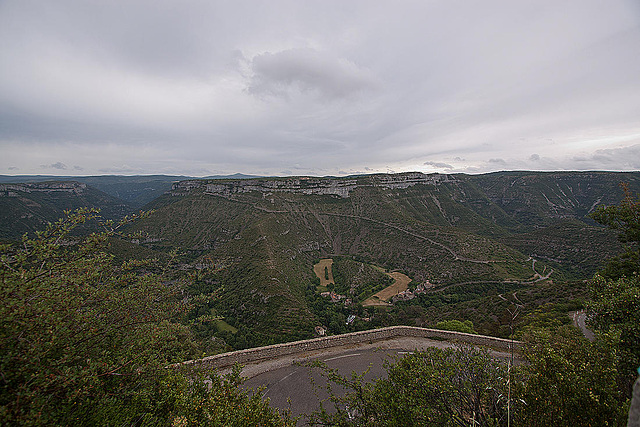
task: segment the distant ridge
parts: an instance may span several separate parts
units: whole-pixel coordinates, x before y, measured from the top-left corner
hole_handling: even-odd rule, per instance
[[[196,179],[248,179],[263,178],[263,176],[253,175],[249,175],[238,173],[230,175],[215,175],[199,178]]]
[[[173,180],[196,179],[244,179],[261,178],[264,176],[256,175],[250,175],[239,173],[225,175],[214,175],[202,177],[198,177],[183,175],[147,174],[125,175],[113,174],[97,175],[75,176],[65,175],[61,176],[55,175],[4,175],[0,174],[0,183],[19,183],[30,182],[53,181],[72,181],[83,182],[87,180],[116,179],[128,180],[153,179]]]
[[[0,238],[14,239],[26,233],[44,230],[48,223],[52,223],[64,216],[64,211],[87,207],[100,209],[102,216],[106,219],[118,219],[132,212],[131,206],[119,199],[78,181],[51,180],[25,183],[6,183],[0,184]]]
[[[343,302],[345,318],[316,317],[322,305],[319,279],[312,268],[319,260],[331,257],[336,293],[360,304],[385,286],[384,279],[376,277],[377,268],[404,273],[416,283],[451,289],[452,301],[463,303],[471,288],[479,293],[532,288],[544,281],[580,280],[593,276],[605,258],[615,255],[620,248],[613,232],[596,225],[588,215],[600,204],[617,204],[623,196],[620,183],[625,181],[633,192],[640,192],[640,173],[574,172],[508,172],[480,175],[407,172],[396,174],[373,174],[354,177],[276,177],[245,179],[191,179],[173,183],[172,188],[147,206],[154,213],[133,225],[134,230],[144,232],[149,238],[140,245],[149,250],[162,251],[180,247],[193,265],[202,266],[203,280],[196,286],[220,292],[220,299],[213,308],[240,332],[224,335],[239,348],[310,337],[318,323],[336,333],[341,330],[352,307]],[[499,323],[497,319],[483,319],[482,333],[498,333]]]
[[[308,338],[319,323],[335,334],[342,330],[347,318],[325,317],[324,302],[313,267],[320,259],[331,258],[337,293],[358,304],[388,285],[381,270],[402,272],[416,283],[450,290],[451,302],[463,303],[472,294],[534,288],[541,282],[590,278],[600,267],[603,260],[621,251],[614,233],[596,224],[588,215],[599,205],[618,204],[623,195],[620,183],[625,182],[633,193],[640,193],[640,172],[515,172],[478,175],[424,173],[374,174],[352,177],[255,177],[239,174],[201,178],[157,175],[81,177],[79,186],[59,187],[60,176],[43,192],[39,184],[5,184],[0,199],[1,224],[7,237],[15,237],[18,224],[24,232],[39,229],[64,209],[83,206],[109,208],[116,214],[127,199],[154,212],[131,225],[131,231],[144,232],[145,240],[118,242],[123,253],[147,253],[160,258],[174,249],[180,249],[182,266],[200,269],[193,289],[220,293],[220,298],[205,310],[215,309],[235,331],[223,338],[238,348]],[[478,333],[501,333],[499,320],[479,314]],[[118,197],[95,194],[95,187]],[[344,301],[344,316],[353,309]]]
[[[83,183],[119,199],[135,208],[140,208],[171,189],[172,184],[177,181],[193,179],[241,179],[258,178],[258,176],[237,173],[230,175],[223,175],[198,178],[180,175],[113,175],[79,176],[29,175],[0,175],[0,183],[26,183],[56,181],[73,181]]]

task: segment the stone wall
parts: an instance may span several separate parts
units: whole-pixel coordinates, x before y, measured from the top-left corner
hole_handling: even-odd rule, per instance
[[[426,338],[460,342],[477,346],[489,347],[501,350],[511,350],[511,345],[516,352],[521,347],[521,342],[487,336],[440,330],[405,326],[395,326],[391,327],[299,341],[242,350],[215,355],[201,359],[189,361],[171,366],[176,367],[187,366],[201,368],[214,368],[219,369],[231,366],[236,363],[245,364],[289,355],[302,354],[307,351],[320,350],[335,347],[388,340],[394,338],[409,337]]]

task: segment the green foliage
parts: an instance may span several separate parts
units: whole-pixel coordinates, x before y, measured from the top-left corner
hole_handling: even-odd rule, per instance
[[[235,366],[232,372],[226,376],[210,375],[201,372],[171,373],[162,381],[159,395],[155,403],[159,412],[172,421],[171,425],[176,427],[199,426],[218,426],[241,427],[252,426],[275,427],[292,427],[296,425],[295,419],[291,419],[289,412],[285,412],[281,415],[269,407],[268,402],[263,400],[258,392],[254,393],[241,388],[243,381],[240,375],[240,366]],[[146,419],[147,424],[155,424],[158,419]]]
[[[361,302],[373,294],[385,288],[393,283],[393,279],[383,272],[385,271],[377,266],[354,260],[344,257],[333,257],[333,275],[336,285],[335,289],[337,293],[351,296],[357,302]]]
[[[570,312],[578,310],[582,308],[581,300],[577,300],[572,303],[547,303],[539,306],[532,311],[527,313],[518,324],[518,330],[515,336],[518,340],[528,332],[541,329],[555,330],[565,325],[569,325],[571,322]]]
[[[494,283],[470,284],[447,287],[439,291],[422,294],[411,300],[396,303],[393,308],[388,310],[389,324],[402,324],[429,327],[434,327],[439,321],[455,319],[465,319],[472,322],[477,333],[505,338],[510,337],[511,310],[514,302],[522,305],[521,311],[513,323],[517,335],[530,324],[538,322],[540,327],[545,322],[553,322],[558,326],[570,322],[569,313],[583,308],[584,300],[587,294],[586,284],[582,281],[554,283],[545,282],[530,286],[516,284]],[[513,298],[516,294],[518,301]]]
[[[0,247],[0,296],[3,302],[0,308],[0,419],[6,425],[156,425],[185,420],[189,426],[193,410],[189,397],[199,397],[209,424],[240,425],[239,419],[254,421],[264,420],[264,425],[283,425],[261,400],[237,389],[238,379],[211,379],[214,388],[209,389],[200,382],[193,382],[182,375],[165,368],[168,363],[199,355],[189,329],[177,322],[188,308],[187,299],[179,282],[168,282],[150,271],[158,269],[150,262],[132,260],[117,264],[105,251],[107,242],[123,224],[103,223],[105,231],[92,234],[78,241],[70,235],[74,228],[97,216],[96,211],[84,209],[69,214],[33,239],[25,237],[20,245]],[[182,393],[179,400],[174,393]]]
[[[591,215],[596,221],[619,232],[618,238],[625,246],[623,253],[609,261],[601,276],[597,276],[588,283],[591,299],[588,305],[590,316],[590,324],[597,330],[611,337],[619,353],[619,380],[623,391],[629,394],[635,375],[635,371],[640,365],[640,199],[633,195],[628,185],[622,184],[625,196],[618,205],[601,206]]]
[[[615,353],[607,342],[599,339],[592,343],[585,339],[578,330],[572,327],[562,327],[553,332],[546,330],[539,330],[527,335],[522,353],[527,362],[520,366],[521,382],[516,394],[524,402],[518,414],[519,424],[530,426],[605,426],[626,425],[624,398],[619,392],[616,383],[616,368]]]
[[[408,426],[427,425],[432,426],[467,425],[489,426],[506,425],[508,392],[506,368],[490,358],[486,352],[472,348],[441,349],[431,348],[423,352],[418,352],[399,360],[395,364],[387,365],[388,377],[368,383],[363,382],[364,374],[344,377],[329,369],[323,367],[326,377],[333,383],[349,391],[345,396],[337,396],[330,387],[330,400],[334,406],[333,411],[324,407],[311,416],[311,421],[317,425],[348,426]]]
[[[469,320],[462,321],[458,320],[445,320],[437,322],[436,327],[438,329],[461,332],[465,333],[474,334],[478,334],[474,329],[473,323]]]
[[[623,254],[611,260],[606,268],[602,273],[605,277],[613,279],[619,278],[623,276],[631,276],[640,274],[640,199],[632,194],[627,184],[621,184],[625,194],[624,198],[618,205],[606,206],[599,205],[597,209],[591,216],[594,220],[610,228],[619,232],[618,237],[621,242],[626,246]]]
[[[626,393],[630,392],[635,376],[636,369],[640,366],[640,276],[636,276],[614,280],[607,280],[597,275],[589,284],[589,289],[592,297],[587,306],[590,316],[590,325],[611,338],[619,354],[619,371],[621,386]]]
[[[145,263],[131,261],[115,266],[104,250],[104,244],[114,232],[113,228],[99,234],[91,234],[78,244],[69,246],[70,233],[73,228],[95,217],[96,212],[84,210],[72,214],[52,225],[34,239],[24,238],[20,246],[2,246],[1,296],[3,301],[0,314],[3,320],[0,349],[2,368],[2,392],[0,400],[5,417],[19,422],[72,423],[74,419],[86,422],[114,411],[125,417],[135,417],[135,390],[153,382],[153,376],[166,362],[183,358],[195,351],[187,329],[169,320],[181,314],[183,306],[175,301],[180,289],[162,283],[156,275],[144,273]]]
[[[412,354],[386,366],[388,376],[369,383],[363,380],[367,372],[344,377],[318,362],[329,382],[328,388],[330,407],[323,406],[309,418],[313,425],[338,426],[413,426],[417,425],[454,426],[476,425],[485,426],[523,425],[530,426],[622,426],[626,424],[626,403],[616,384],[616,355],[609,342],[604,340],[588,341],[574,327],[567,326],[554,330],[536,330],[526,335],[524,347],[520,354],[525,361],[514,368],[504,362],[494,360],[484,351],[473,348],[440,349],[434,348]],[[346,394],[334,392],[336,385],[338,390],[346,390]]]

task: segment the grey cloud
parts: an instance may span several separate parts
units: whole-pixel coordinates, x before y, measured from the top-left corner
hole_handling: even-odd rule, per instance
[[[66,170],[67,168],[66,164],[65,164],[61,162],[57,162],[49,165],[41,165],[41,168],[45,169],[49,169]]]
[[[432,167],[448,169],[453,169],[453,166],[449,164],[440,162],[428,161],[426,162],[424,162],[423,165],[434,166]]]
[[[215,41],[225,38],[225,31],[231,32],[232,26],[237,27],[237,20],[217,14],[215,6],[201,2],[188,0],[180,3],[139,0],[127,2],[126,7],[112,2],[94,2],[82,5],[73,0],[60,0],[56,4],[42,3],[30,6],[27,0],[22,6],[8,1],[7,9],[17,15],[33,40],[46,43],[53,53],[62,57],[72,46],[76,54],[101,61],[106,67],[116,67],[124,65],[139,72],[172,77],[196,75],[202,77],[220,67],[216,63],[220,57],[230,56],[230,52]],[[30,40],[26,39],[20,42],[27,44]]]
[[[126,165],[122,165],[120,166],[115,166],[107,168],[103,168],[99,169],[99,172],[104,173],[112,173],[116,174],[121,173],[140,173],[140,169]]]
[[[294,174],[372,172],[440,167],[453,171],[483,172],[506,168],[627,170],[638,167],[637,135],[640,131],[640,88],[637,77],[640,73],[640,16],[636,0],[566,0],[561,9],[554,3],[535,0],[467,2],[347,2],[336,0],[301,2],[293,0],[214,2],[187,0],[181,3],[132,0],[124,7],[116,2],[0,0],[0,41],[0,170],[34,173],[57,164],[82,165],[84,173],[150,173],[161,172],[219,174],[239,172],[273,174],[290,171]],[[70,165],[65,174],[80,170]]]
[[[287,96],[294,90],[303,92],[314,91],[327,98],[342,98],[373,89],[375,85],[375,80],[371,73],[356,66],[353,62],[311,49],[292,49],[274,53],[265,53],[252,58],[252,68],[253,74],[249,88],[250,93],[261,95],[265,94],[280,96]]]
[[[581,169],[611,169],[632,170],[636,170],[640,169],[640,144],[630,145],[632,146],[610,149],[600,149],[590,154],[574,156],[570,160]]]

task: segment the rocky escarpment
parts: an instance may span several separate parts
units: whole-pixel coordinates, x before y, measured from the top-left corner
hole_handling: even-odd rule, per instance
[[[83,208],[88,208],[98,210],[103,218],[116,220],[130,213],[130,207],[120,200],[99,191],[84,183],[72,181],[48,181],[46,182],[0,184],[0,238],[14,239],[37,230],[44,230],[49,223],[53,223],[65,216],[65,212]]]
[[[549,225],[558,220],[583,219],[600,204],[609,205],[616,204],[624,196],[620,183],[627,185],[632,194],[640,191],[640,172],[501,172],[469,177],[471,181],[481,189],[489,200],[518,222],[538,226]]]
[[[403,189],[419,184],[437,185],[443,182],[456,181],[454,176],[439,174],[425,174],[417,172],[388,175],[372,175],[364,177],[338,178],[313,178],[309,177],[275,178],[239,180],[231,180],[227,181],[219,180],[212,181],[206,180],[188,180],[174,183],[170,193],[175,196],[190,194],[194,191],[201,191],[207,194],[229,197],[234,194],[256,191],[265,193],[284,192],[312,195],[333,195],[345,198],[349,197],[351,192],[357,188],[366,187],[379,187],[393,189]]]
[[[63,192],[77,194],[81,194],[86,190],[87,186],[86,184],[70,181],[72,182],[49,182],[31,183],[9,184],[0,184],[0,196],[11,197],[17,197],[19,193],[35,193],[37,192],[42,193]]]

